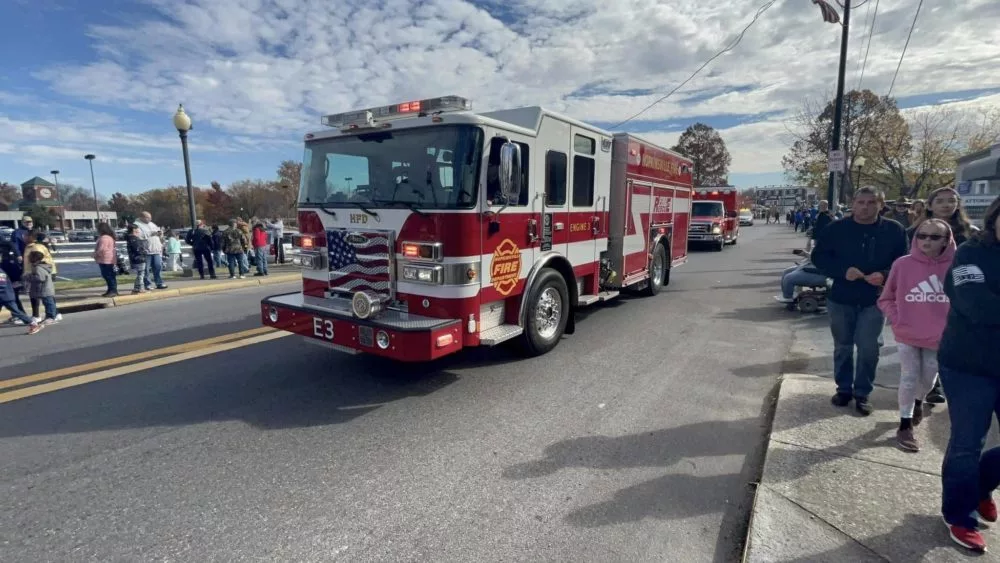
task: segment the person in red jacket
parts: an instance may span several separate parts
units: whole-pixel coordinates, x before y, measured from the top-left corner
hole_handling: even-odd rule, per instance
[[[268,234],[261,222],[254,225],[252,233],[252,243],[254,250],[256,260],[257,272],[255,276],[268,276],[268,253],[269,247]]]

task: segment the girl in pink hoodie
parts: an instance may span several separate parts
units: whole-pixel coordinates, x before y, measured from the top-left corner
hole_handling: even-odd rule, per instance
[[[898,446],[907,451],[919,452],[919,445],[914,435],[913,427],[919,424],[923,416],[922,407],[923,400],[934,385],[938,369],[936,354],[946,323],[950,302],[944,291],[944,281],[955,254],[956,247],[951,229],[946,222],[938,219],[927,219],[917,227],[909,255],[896,259],[877,304],[890,323],[897,342],[901,368],[901,376],[898,395],[901,422],[897,434]]]

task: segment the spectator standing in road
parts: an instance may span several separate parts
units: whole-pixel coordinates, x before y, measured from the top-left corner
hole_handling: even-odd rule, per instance
[[[148,265],[148,240],[141,237],[138,225],[133,224],[128,227],[126,238],[127,251],[132,268],[136,276],[133,289],[131,294],[136,294],[145,293],[146,281]]]
[[[5,272],[0,271],[0,310],[6,308],[10,312],[12,321],[18,321],[12,324],[29,325],[29,329],[28,334],[34,334],[42,330],[43,325],[37,322],[26,314],[17,302],[14,294],[12,281]]]
[[[231,220],[229,228],[223,233],[223,248],[226,255],[227,263],[230,274],[230,279],[240,278],[244,278],[244,273],[241,268],[241,255],[245,255],[249,247],[249,242],[241,230],[239,229],[237,219]]]
[[[276,264],[285,264],[285,255],[283,245],[284,226],[282,219],[277,218],[272,221],[265,224],[270,233],[274,247],[274,251],[276,258]]]
[[[215,250],[213,233],[208,230],[203,220],[198,220],[197,227],[189,232],[186,238],[186,242],[191,246],[193,254],[193,262],[199,273],[201,279],[205,279],[205,275],[203,261],[207,266],[211,279],[217,279],[215,270],[216,260],[212,254],[219,251]]]
[[[156,289],[168,289],[162,279],[163,262],[162,257],[164,247],[161,239],[162,233],[160,229],[152,220],[151,214],[144,210],[134,224],[138,229],[138,236],[147,241],[147,270],[144,281],[146,290],[149,290],[155,281]]]
[[[832,223],[823,229],[812,253],[813,264],[834,281],[828,299],[828,312],[834,344],[835,378],[838,390],[831,400],[834,405],[842,407],[848,406],[853,397],[858,412],[867,417],[873,410],[868,398],[872,391],[879,359],[879,341],[885,321],[882,313],[876,305],[878,294],[894,261],[908,252],[905,232],[898,223],[879,217],[878,212],[885,198],[870,188],[859,188],[854,197],[851,217]],[[857,347],[857,363],[853,360]]]
[[[25,215],[21,221],[21,227],[15,230],[12,236],[12,240],[14,247],[16,259],[18,263],[23,265],[27,263],[23,258],[25,255],[25,250],[28,244],[30,244],[29,237],[34,225],[32,217]]]
[[[996,481],[996,465],[980,458],[995,413],[1000,413],[1000,197],[988,207],[983,231],[959,247],[945,281],[945,291],[952,304],[938,353],[940,377],[949,400],[950,436],[942,469],[942,514],[953,540],[960,545],[978,551],[985,551],[987,545],[978,530],[977,518],[990,522],[997,522],[997,507],[991,497]]]
[[[43,324],[48,325],[62,321],[62,315],[58,313],[56,306],[53,275],[51,265],[44,262],[44,256],[42,252],[29,250],[28,257],[31,267],[31,273],[25,276],[29,284],[29,295],[33,302],[37,299],[44,303],[45,317]],[[38,323],[38,319],[34,317],[33,322]]]
[[[105,281],[107,286],[107,291],[101,296],[106,298],[117,297],[117,262],[116,239],[114,230],[106,223],[100,223],[97,228],[98,236],[95,245],[94,258],[99,267],[102,277]]]
[[[895,261],[877,304],[888,320],[897,342],[901,368],[901,376],[898,391],[898,401],[900,412],[900,424],[897,434],[897,444],[902,450],[915,452],[920,450],[913,428],[919,425],[923,416],[923,401],[933,386],[938,373],[937,352],[950,307],[943,285],[956,249],[950,228],[945,221],[931,219],[920,225],[909,254]]]
[[[268,251],[269,247],[268,240],[268,234],[263,224],[258,223],[253,227],[252,238],[252,242],[256,260],[257,272],[254,276],[268,276]]]
[[[165,233],[166,241],[165,250],[168,257],[168,269],[172,272],[182,272],[183,268],[181,254],[181,245],[180,241],[172,230],[167,230]]]
[[[48,245],[48,238],[46,234],[40,230],[36,229],[28,234],[26,240],[27,244],[24,248],[25,264],[29,264],[26,258],[31,252],[40,252],[43,256],[43,262],[49,265],[53,274],[58,273]],[[26,272],[31,268],[25,267]]]
[[[835,220],[829,210],[829,203],[825,200],[821,200],[818,205],[816,217],[811,235],[806,248],[807,252],[811,251],[819,237],[819,235],[825,227]]]

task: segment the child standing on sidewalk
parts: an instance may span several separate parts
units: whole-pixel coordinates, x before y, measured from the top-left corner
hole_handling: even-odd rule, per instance
[[[167,230],[165,234],[166,240],[165,250],[168,256],[168,269],[172,272],[183,272],[183,267],[181,257],[181,245],[180,241],[172,230]]]
[[[126,239],[127,251],[132,268],[136,276],[133,289],[131,294],[136,294],[145,293],[144,285],[147,273],[147,268],[148,240],[140,237],[137,226],[133,224],[128,226]]]
[[[956,247],[950,226],[940,219],[928,219],[919,226],[912,242],[910,254],[897,259],[893,264],[887,281],[877,304],[889,321],[897,342],[901,368],[901,377],[898,392],[900,424],[897,434],[897,444],[901,449],[914,452],[919,451],[919,444],[914,435],[913,427],[920,424],[923,414],[923,401],[934,385],[938,370],[937,353],[950,309],[950,302],[944,291],[944,283],[956,251]]]
[[[62,316],[57,311],[55,299],[55,291],[51,265],[44,262],[44,255],[38,251],[31,251],[28,256],[31,267],[31,273],[27,275],[29,286],[29,295],[32,301],[39,300],[43,303],[46,317],[43,324],[47,325],[56,323],[62,320]],[[37,323],[36,318],[32,321]]]
[[[15,295],[13,289],[13,283],[4,271],[0,270],[0,310],[6,308],[10,313],[12,319],[16,319],[29,326],[28,334],[34,334],[42,330],[43,325],[37,322],[22,311],[20,307],[15,304]]]

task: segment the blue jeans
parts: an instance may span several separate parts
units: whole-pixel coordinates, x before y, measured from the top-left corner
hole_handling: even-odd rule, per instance
[[[980,500],[987,498],[1000,480],[1000,456],[995,449],[981,457],[994,413],[1000,414],[1000,379],[974,375],[953,370],[943,365],[939,367],[941,381],[949,401],[948,412],[951,424],[951,433],[942,468],[942,515],[948,524],[973,529],[977,526],[976,519],[973,514]]]
[[[268,247],[258,247],[254,249],[257,263],[257,269],[258,273],[266,275],[268,272]]]
[[[12,301],[0,301],[0,310],[6,308],[9,310],[12,317],[20,320],[26,324],[30,325],[33,321],[32,317],[28,316],[19,305],[20,304],[15,305],[16,301],[10,300]]]
[[[226,262],[231,278],[238,274],[241,275],[245,273],[241,267],[241,254],[237,253],[226,253]]]
[[[58,314],[55,298],[54,296],[44,296],[40,298],[42,303],[44,306],[45,314],[47,319],[55,319]]]
[[[802,266],[795,266],[785,270],[782,276],[781,282],[782,296],[787,299],[792,299],[796,286],[811,287],[825,286],[827,283],[827,277],[822,274],[806,272],[802,268]]]
[[[148,264],[148,274],[145,279],[145,288],[148,289],[154,281],[157,288],[163,287],[164,285],[161,275],[163,264],[161,255],[157,254],[151,254],[147,256]]]
[[[133,270],[136,275],[133,291],[137,292],[143,290],[148,286],[147,273],[148,263],[145,261],[133,264]]]
[[[884,315],[875,305],[863,306],[846,305],[828,301],[827,305],[834,345],[834,360],[835,378],[838,393],[852,395],[857,398],[867,398],[872,391],[879,359],[879,338],[884,327]],[[857,347],[857,362],[855,367],[854,355]]]
[[[102,278],[105,280],[109,293],[113,293],[117,292],[117,267],[113,264],[98,264]]]

